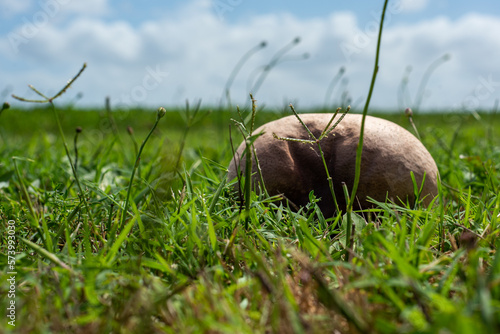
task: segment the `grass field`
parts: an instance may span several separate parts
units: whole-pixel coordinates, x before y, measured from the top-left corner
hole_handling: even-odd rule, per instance
[[[421,137],[438,164],[442,181],[439,196],[432,207],[401,207],[382,202],[372,215],[354,215],[355,231],[353,249],[346,250],[346,216],[322,217],[314,201],[297,213],[264,196],[252,192],[249,211],[242,209],[225,178],[232,154],[229,132],[230,119],[240,119],[235,111],[196,109],[168,111],[160,120],[154,110],[107,111],[74,109],[56,105],[65,142],[50,107],[27,110],[5,109],[0,115],[0,264],[2,271],[0,284],[1,332],[26,333],[465,333],[500,333],[500,196],[500,115],[493,113],[415,114],[414,120]],[[277,111],[257,110],[256,124],[290,114],[289,110]],[[403,112],[380,115],[414,132]],[[231,130],[233,145],[237,147],[243,138],[234,125]],[[135,164],[141,145],[158,119],[157,125]],[[7,317],[13,300],[15,319]]]

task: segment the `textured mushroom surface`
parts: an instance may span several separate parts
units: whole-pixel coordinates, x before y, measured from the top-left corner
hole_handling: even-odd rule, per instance
[[[424,203],[428,204],[437,194],[437,180],[438,170],[434,160],[428,151],[418,139],[408,131],[395,123],[375,117],[367,116],[365,126],[360,180],[357,193],[356,208],[366,208],[374,206],[367,200],[368,196],[383,203],[387,198],[397,203],[415,200],[413,183],[411,177],[412,171],[419,186],[426,175],[421,197],[425,196]],[[254,143],[265,186],[270,195],[282,195],[298,207],[306,205],[309,201],[309,193],[313,190],[316,197],[321,198],[319,206],[325,216],[331,216],[336,212],[324,167],[316,144],[310,144],[279,140],[273,137],[273,133],[280,137],[310,139],[306,131],[295,116],[289,116],[268,123],[255,130],[254,134],[265,132]],[[333,180],[335,194],[340,209],[344,211],[346,204],[342,183],[346,184],[350,192],[354,183],[356,152],[359,138],[362,116],[357,114],[347,114],[334,130],[320,142],[329,172]],[[332,114],[301,114],[301,118],[315,136],[319,137],[331,118]],[[229,166],[228,180],[234,180],[239,170],[244,176],[245,162],[245,141],[238,148]],[[254,182],[260,182],[254,156],[252,170]]]

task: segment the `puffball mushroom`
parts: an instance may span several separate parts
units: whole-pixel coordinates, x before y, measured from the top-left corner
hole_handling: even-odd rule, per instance
[[[418,187],[420,187],[425,175],[425,179],[420,197],[427,206],[437,194],[437,179],[438,171],[435,161],[421,142],[407,130],[396,124],[381,118],[366,116],[360,178],[354,208],[365,208],[374,207],[368,198],[383,202],[389,199],[399,204],[408,201],[415,202],[414,187],[410,172],[414,174]],[[306,205],[309,201],[309,193],[313,190],[316,197],[322,199],[318,204],[326,218],[333,216],[336,210],[324,166],[316,144],[312,144],[280,140],[273,137],[273,132],[279,137],[305,139],[311,139],[296,117],[292,115],[268,123],[255,130],[253,134],[264,133],[254,141],[254,146],[261,170],[263,180],[269,195],[281,195],[298,207]],[[354,183],[356,152],[359,140],[362,115],[348,114],[320,143],[329,173],[333,181],[334,190],[339,209],[345,212],[346,202],[342,186],[344,182],[350,192]],[[300,118],[318,139],[333,115],[329,114],[301,114]],[[238,148],[229,166],[228,179],[232,180],[237,177],[239,171],[244,175],[246,157],[245,153],[246,145],[244,141]],[[254,156],[252,152],[252,177],[254,184],[261,182]]]

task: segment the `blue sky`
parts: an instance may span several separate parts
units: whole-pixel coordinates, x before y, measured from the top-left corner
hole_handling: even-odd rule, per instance
[[[252,56],[238,74],[230,91],[233,103],[244,104],[263,67],[276,53],[295,38],[300,36],[300,43],[294,45],[268,75],[256,93],[259,103],[278,108],[291,102],[305,108],[325,105],[334,107],[346,101],[356,106],[362,105],[368,90],[374,60],[377,24],[383,1],[303,1],[195,0],[184,1],[44,0],[0,0],[0,98],[18,105],[7,93],[32,96],[26,85],[32,84],[48,94],[56,92],[86,61],[88,68],[61,102],[75,102],[80,92],[82,97],[75,103],[81,106],[101,106],[106,96],[110,96],[113,105],[122,107],[182,105],[186,99],[193,100],[201,98],[204,105],[210,106],[219,104],[227,77],[243,54],[262,41],[267,41],[267,46]],[[500,95],[500,1],[405,0],[390,0],[384,32],[379,74],[372,102],[373,107],[391,110],[418,106],[417,92],[424,73],[434,61],[440,63],[429,79],[422,96],[421,108],[445,110],[491,108]],[[327,88],[341,67],[346,70],[327,100]],[[401,95],[401,83],[405,74],[408,78],[407,91]]]

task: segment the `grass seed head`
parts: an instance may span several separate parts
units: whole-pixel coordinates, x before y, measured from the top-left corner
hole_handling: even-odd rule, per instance
[[[158,107],[157,114],[157,118],[158,120],[165,116],[166,112],[166,109],[164,107],[160,107],[159,109]]]

